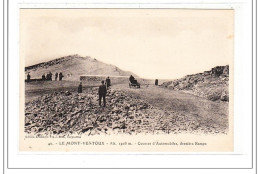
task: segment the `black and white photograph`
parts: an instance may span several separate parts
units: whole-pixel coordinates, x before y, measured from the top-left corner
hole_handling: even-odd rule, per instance
[[[74,137],[84,140],[83,137],[92,138],[103,136],[108,137],[114,137],[125,136],[131,139],[139,136],[160,137],[190,136],[188,137],[212,137],[220,136],[229,139],[224,143],[230,143],[224,151],[232,151],[233,116],[231,107],[233,88],[233,41],[234,10],[228,10],[135,9],[134,9],[20,9],[20,53],[21,69],[24,69],[24,74],[21,78],[20,86],[22,94],[20,99],[22,111],[20,116],[22,128],[21,135],[31,141],[37,141],[31,137],[42,139],[47,138]],[[208,143],[180,139],[178,142],[168,142],[178,145],[204,145]],[[133,143],[139,145],[143,143],[138,141]],[[146,142],[142,145],[150,144]],[[223,147],[219,147],[220,152]]]
[[[200,174],[217,173],[256,174],[258,165],[257,136],[257,110],[258,106],[257,79],[257,49],[257,0],[250,0],[119,0],[2,0],[3,11],[0,15],[3,20],[2,50],[3,59],[0,63],[3,75],[3,91],[0,95],[3,103],[3,116],[0,122],[4,126],[0,130],[1,144],[0,161],[2,165],[0,169],[3,174],[61,173],[65,174],[90,172],[99,173],[156,173]]]

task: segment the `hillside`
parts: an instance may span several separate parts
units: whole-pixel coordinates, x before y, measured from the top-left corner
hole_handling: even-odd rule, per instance
[[[25,133],[35,135],[55,135],[60,134],[62,135],[75,134],[88,136],[101,134],[105,135],[120,134],[138,134],[142,133],[147,134],[180,134],[184,133],[199,134],[225,134],[229,131],[228,102],[213,102],[216,100],[224,100],[228,101],[228,66],[224,67],[217,67],[209,71],[203,73],[187,76],[181,79],[164,83],[165,87],[157,86],[153,84],[141,85],[141,88],[129,88],[128,83],[122,83],[114,84],[108,89],[106,97],[106,107],[99,107],[98,85],[92,85],[85,81],[82,82],[83,88],[82,93],[78,93],[78,81],[37,81],[25,84],[25,110],[24,129]],[[42,64],[38,67],[33,67],[37,69],[41,68]],[[61,62],[58,64],[64,64],[67,62]],[[206,99],[204,97],[214,97]],[[195,96],[196,94],[202,97]]]
[[[216,101],[229,101],[229,66],[227,65],[225,66],[218,66],[213,68],[209,71],[204,71],[206,72],[190,75],[188,75],[183,78],[175,80],[162,83],[161,86],[164,87],[177,91],[181,91],[205,98],[209,100]]]
[[[96,75],[117,76],[130,76],[131,74],[137,77],[137,75],[133,74],[134,73],[128,71],[124,71],[113,65],[110,65],[99,61],[90,57],[82,57],[78,55],[69,55],[71,56],[67,56],[59,58],[49,61],[26,67],[25,68],[25,74],[30,73],[32,79],[36,79],[34,78],[40,79],[44,73],[45,75],[50,72],[53,74],[53,80],[54,78],[54,74],[57,72],[62,72],[64,76],[64,80],[77,81],[79,80],[79,76],[82,75]]]

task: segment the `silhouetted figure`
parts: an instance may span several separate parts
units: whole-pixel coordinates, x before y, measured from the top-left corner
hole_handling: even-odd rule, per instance
[[[50,76],[48,72],[46,75],[46,80],[49,80],[50,78]]]
[[[78,93],[82,93],[82,83],[81,81],[78,87]]]
[[[45,74],[42,75],[42,80],[46,80]]]
[[[49,80],[52,81],[52,74],[53,73],[49,72]]]
[[[106,84],[107,88],[111,86],[111,81],[109,77],[107,77],[106,80]]]
[[[49,80],[47,81],[52,80],[52,73],[50,71],[46,76],[46,80]]]
[[[157,87],[158,83],[158,79],[155,80],[155,84]]]
[[[129,79],[131,83],[134,83],[135,78],[131,75]]]
[[[131,75],[129,79],[129,81],[133,84],[137,84],[137,80],[134,78],[135,77]]]
[[[63,77],[64,77],[61,71],[59,74],[59,79],[61,82]]]
[[[104,81],[100,82],[103,84],[99,86],[98,95],[99,93],[99,106],[101,106],[101,100],[103,97],[103,105],[105,108],[106,104],[106,98],[105,100],[107,91],[105,84],[104,86]]]
[[[28,73],[27,76],[27,80],[29,83],[30,80],[30,76],[31,78],[30,73]]]
[[[56,71],[55,76],[55,81],[57,81],[58,77],[58,73]]]

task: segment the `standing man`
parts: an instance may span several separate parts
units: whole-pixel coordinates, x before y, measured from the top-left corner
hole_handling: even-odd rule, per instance
[[[135,78],[131,75],[129,79],[130,82],[133,83],[134,83]]]
[[[51,74],[47,73],[46,78],[46,80],[50,80],[50,75]]]
[[[111,86],[111,82],[109,77],[107,77],[106,80],[106,84],[107,88]]]
[[[64,77],[61,71],[59,74],[59,79],[61,82],[63,77]]]
[[[155,84],[157,87],[158,83],[158,79],[155,80]]]
[[[30,71],[27,75],[27,82],[30,82],[30,76],[31,78],[30,73]]]
[[[82,83],[81,81],[78,87],[78,93],[82,93]]]
[[[45,82],[46,78],[44,73],[42,76],[42,80],[44,80]]]
[[[58,75],[57,71],[55,74],[55,81],[57,81]]]
[[[101,100],[103,97],[103,105],[105,108],[106,104],[106,98],[105,100],[107,90],[105,84],[104,86],[104,81],[101,81],[102,85],[99,86],[98,95],[99,93],[99,106],[101,106]]]
[[[49,80],[52,81],[52,74],[53,73],[49,72]]]

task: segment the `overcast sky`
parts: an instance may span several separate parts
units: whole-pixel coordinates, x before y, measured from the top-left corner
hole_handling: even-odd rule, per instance
[[[78,54],[82,56],[90,56],[106,63],[113,64],[124,70],[131,71],[141,77],[148,78],[160,78],[167,79],[178,78],[189,74],[196,73],[211,69],[213,66],[231,64],[233,60],[233,10],[187,10],[165,9],[22,9],[20,12],[20,51],[21,59],[25,61],[26,66],[31,65],[63,56],[74,54]]]

